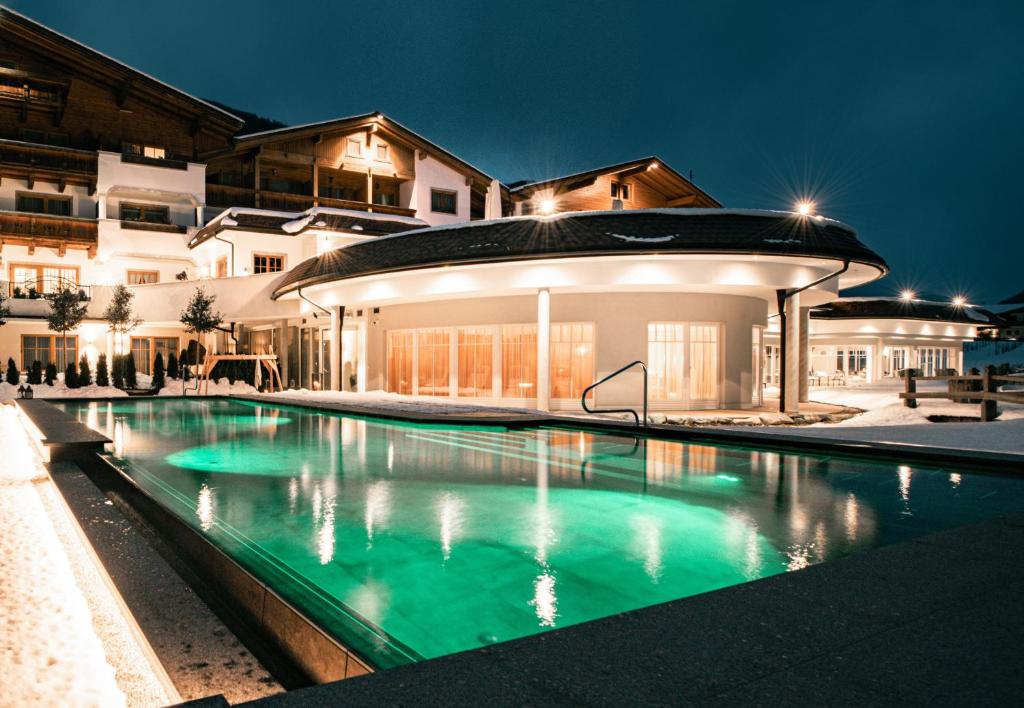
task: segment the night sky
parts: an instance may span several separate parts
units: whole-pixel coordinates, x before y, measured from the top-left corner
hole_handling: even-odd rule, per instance
[[[891,276],[854,294],[894,294],[906,286],[942,299],[962,291],[975,303],[993,303],[1024,289],[1024,238],[1019,211],[1024,197],[1024,3],[1016,2],[693,2],[590,2],[556,7],[553,2],[390,2],[267,1],[3,0],[15,9],[185,91],[293,124],[380,110],[501,180],[537,179],[656,154],[730,207],[789,208],[799,197],[815,198],[820,212],[851,224],[892,266]]]

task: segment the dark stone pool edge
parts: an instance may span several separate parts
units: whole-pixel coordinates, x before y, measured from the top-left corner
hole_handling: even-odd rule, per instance
[[[1012,705],[1024,691],[1024,673],[1018,668],[1024,627],[1024,516],[971,525],[773,577],[493,646],[245,703],[249,708],[294,708],[325,705],[366,706],[516,706],[707,705]]]

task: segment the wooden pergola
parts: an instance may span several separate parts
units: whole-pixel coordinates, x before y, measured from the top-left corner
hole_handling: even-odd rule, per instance
[[[282,381],[277,364],[278,356],[271,354],[207,354],[204,360],[203,370],[200,376],[204,383],[204,395],[208,394],[208,386],[211,372],[216,364],[221,361],[244,361],[259,362],[268,372],[267,384],[269,393],[275,391],[275,380],[278,392],[284,390]]]

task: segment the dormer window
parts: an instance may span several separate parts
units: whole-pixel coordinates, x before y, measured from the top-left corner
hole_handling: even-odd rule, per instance
[[[610,196],[614,199],[620,199],[626,201],[631,200],[631,185],[628,183],[612,181],[610,187]]]
[[[389,146],[386,144],[378,143],[376,146],[376,159],[382,162],[386,162],[390,161],[389,152]]]
[[[347,143],[347,155],[355,157],[362,157],[362,142],[356,139],[350,138]]]

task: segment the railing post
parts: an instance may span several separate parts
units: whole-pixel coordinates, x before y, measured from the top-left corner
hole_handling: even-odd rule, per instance
[[[905,407],[912,408],[917,408],[918,404],[916,399],[911,395],[916,393],[916,383],[913,376],[913,368],[907,368],[905,375],[905,392],[907,395],[904,400],[905,402]]]
[[[987,422],[995,420],[998,413],[997,406],[997,400],[985,398],[981,402],[981,413],[980,411],[981,422]],[[984,369],[982,376],[982,390],[983,394],[991,394],[996,392],[997,385],[993,378],[995,370],[993,365],[987,365]]]

